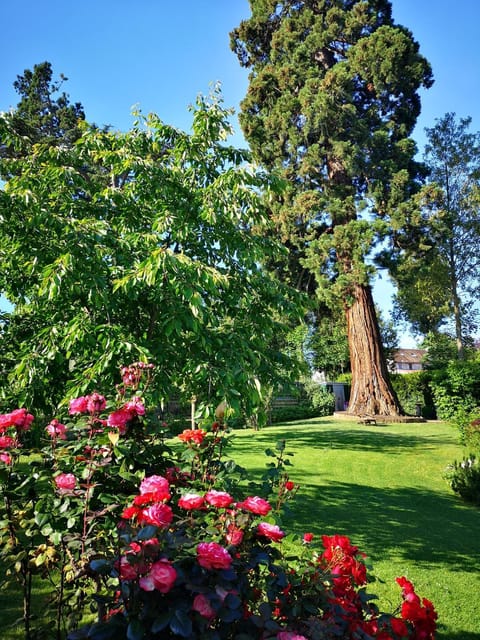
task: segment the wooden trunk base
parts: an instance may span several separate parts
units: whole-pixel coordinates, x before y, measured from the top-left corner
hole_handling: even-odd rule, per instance
[[[374,419],[376,424],[389,423],[425,423],[426,419],[421,417],[411,416],[399,416],[371,415],[370,414],[366,420],[365,416],[349,414],[347,412],[337,411],[339,412],[334,412],[333,417],[347,420],[356,421],[360,423],[364,423],[368,420],[371,424]]]

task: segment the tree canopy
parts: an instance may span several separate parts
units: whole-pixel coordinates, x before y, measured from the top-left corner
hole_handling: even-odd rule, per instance
[[[389,257],[398,286],[397,304],[401,316],[409,321],[417,332],[424,335],[442,330],[448,322],[452,323],[459,358],[463,357],[465,344],[476,328],[473,304],[476,300],[480,275],[480,258],[478,250],[478,239],[480,235],[480,134],[469,132],[470,118],[455,119],[455,113],[447,113],[434,127],[426,129],[425,162],[430,171],[427,186],[417,195],[415,208],[408,213],[397,251]]]
[[[138,114],[131,130],[124,133],[101,131],[84,123],[81,136],[71,145],[33,144],[30,155],[4,157],[1,161],[2,174],[10,176],[0,192],[0,256],[2,263],[0,290],[16,307],[2,327],[4,349],[5,395],[29,406],[51,411],[67,395],[82,394],[115,381],[118,366],[137,360],[149,360],[157,363],[159,392],[164,398],[175,391],[205,400],[225,397],[232,405],[259,400],[260,385],[274,381],[283,363],[278,349],[288,316],[299,315],[298,298],[263,268],[264,255],[275,255],[282,248],[259,230],[268,222],[258,191],[276,187],[268,177],[248,164],[248,155],[226,144],[230,111],[223,109],[218,91],[209,99],[200,97],[193,109],[192,133],[188,134],[164,123],[155,115]],[[12,129],[9,115],[0,117],[0,137],[15,148],[20,134]]]
[[[340,305],[345,313],[353,379],[350,413],[398,414],[401,410],[389,381],[370,285],[373,248],[398,228],[397,213],[400,205],[415,192],[423,175],[421,165],[415,161],[416,145],[410,137],[420,110],[419,87],[432,84],[431,69],[409,31],[393,22],[389,1],[321,0],[250,0],[252,16],[232,32],[232,46],[242,65],[250,69],[248,92],[242,103],[241,125],[254,155],[264,166],[279,173],[291,186],[270,209],[277,232],[290,250],[290,262],[282,266],[303,289],[308,289],[313,277],[319,297],[331,305]]]

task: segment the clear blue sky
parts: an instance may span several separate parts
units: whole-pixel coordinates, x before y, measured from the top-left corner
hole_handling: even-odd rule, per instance
[[[100,125],[109,124],[116,130],[130,128],[132,106],[137,105],[146,113],[154,111],[166,122],[187,129],[191,120],[187,108],[199,93],[207,94],[212,82],[221,81],[226,106],[237,108],[247,89],[247,71],[241,68],[229,47],[229,31],[250,15],[248,0],[181,0],[177,3],[166,0],[105,0],[74,2],[66,0],[18,0],[2,3],[2,36],[0,40],[0,110],[7,110],[18,102],[12,85],[17,75],[37,63],[47,60],[51,62],[56,75],[62,73],[69,78],[65,88],[72,101],[80,101],[84,106],[88,120]],[[394,20],[410,29],[433,68],[435,82],[432,88],[422,93],[422,112],[414,134],[421,151],[424,143],[424,128],[433,126],[436,119],[453,110],[459,117],[472,116],[472,131],[480,131],[480,47],[478,43],[480,16],[480,1],[474,0],[392,0]],[[375,290],[376,301],[388,311],[391,290],[384,281]],[[244,144],[235,119],[237,133],[233,141],[240,146]]]

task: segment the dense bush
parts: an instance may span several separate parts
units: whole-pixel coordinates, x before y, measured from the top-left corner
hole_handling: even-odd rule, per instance
[[[431,371],[430,383],[438,418],[444,420],[451,420],[458,411],[468,414],[480,405],[480,362],[476,361],[450,362],[445,368]]]
[[[464,457],[460,463],[456,461],[451,465],[447,469],[445,476],[453,491],[466,501],[480,506],[480,460],[474,454],[470,454],[468,457]]]

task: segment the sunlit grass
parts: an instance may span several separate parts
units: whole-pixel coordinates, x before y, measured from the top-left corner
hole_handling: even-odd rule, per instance
[[[345,534],[368,555],[376,576],[383,581],[372,584],[372,591],[381,596],[381,609],[390,610],[398,604],[400,591],[394,582],[396,576],[404,575],[414,582],[419,593],[433,601],[439,613],[439,640],[480,640],[480,510],[462,503],[450,490],[443,476],[446,465],[463,456],[454,428],[441,423],[375,425],[368,426],[337,419],[323,418],[266,428],[257,432],[249,430],[236,432],[232,456],[254,475],[261,475],[267,460],[263,451],[281,439],[287,440],[287,450],[293,452],[291,478],[302,485],[292,509],[289,527],[300,534],[307,531],[317,535],[339,533]]]

